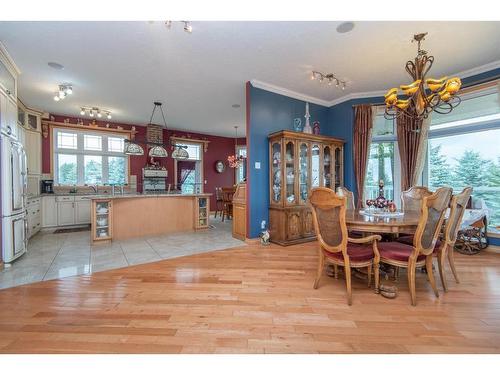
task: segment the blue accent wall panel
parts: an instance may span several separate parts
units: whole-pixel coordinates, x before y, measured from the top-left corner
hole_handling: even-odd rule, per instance
[[[268,210],[269,206],[269,163],[268,134],[282,130],[293,130],[293,118],[301,118],[304,125],[305,108],[306,102],[250,86],[250,125],[248,130],[249,144],[248,154],[249,162],[248,178],[249,184],[249,237],[253,238],[259,236],[261,221],[265,220],[268,226],[269,220]],[[322,129],[328,124],[328,108],[310,103],[309,108],[311,117],[309,122],[319,121]],[[260,169],[255,169],[255,162],[260,162]]]

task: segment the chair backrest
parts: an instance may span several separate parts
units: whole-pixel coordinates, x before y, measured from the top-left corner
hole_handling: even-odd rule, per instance
[[[452,193],[452,189],[447,187],[443,187],[436,190],[434,194],[423,197],[421,205],[421,214],[414,238],[414,246],[419,254],[420,253],[427,255],[432,254],[436,242],[440,232],[446,211],[450,203]]]
[[[337,188],[337,194],[346,198],[346,206],[348,210],[355,210],[355,205],[353,192],[344,187],[341,186]]]
[[[222,187],[217,187],[215,188],[215,192],[216,200],[218,201],[222,201],[223,199]]]
[[[309,200],[309,204],[312,208],[313,220],[317,238],[324,249],[330,252],[337,252],[341,251],[346,252],[348,235],[345,216],[346,210],[346,206],[345,197],[338,196],[332,189],[321,187],[311,189]]]
[[[432,193],[427,187],[421,186],[413,186],[409,190],[401,192],[402,208],[403,211],[420,211],[423,198],[432,195]]]
[[[448,244],[454,244],[456,240],[460,225],[472,192],[472,187],[465,187],[461,193],[453,196],[451,200],[449,217],[446,223],[445,228],[445,239]]]

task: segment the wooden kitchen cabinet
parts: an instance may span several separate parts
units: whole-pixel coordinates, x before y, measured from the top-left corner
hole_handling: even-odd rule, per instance
[[[111,199],[99,199],[97,200],[92,200],[91,207],[91,237],[93,243],[98,242],[108,242],[112,240],[113,230],[113,221],[112,208],[113,204]]]
[[[196,204],[195,205],[195,229],[203,229],[208,228],[209,224],[209,197],[196,197],[195,200]]]
[[[310,208],[307,206],[310,190],[315,187],[326,187],[334,190],[343,185],[343,159],[344,141],[336,138],[283,130],[269,135],[270,184],[269,189],[270,200],[269,217],[270,240],[281,245],[289,245],[314,240],[315,234]]]

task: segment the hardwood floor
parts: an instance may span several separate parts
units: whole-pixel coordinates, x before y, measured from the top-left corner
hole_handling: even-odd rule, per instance
[[[366,287],[365,281],[353,279],[353,305],[347,306],[344,280],[323,276],[318,290],[312,289],[317,263],[315,243],[283,248],[278,246],[262,247],[257,245],[167,260],[120,269],[21,286],[0,291],[0,352],[7,353],[500,353],[500,255],[487,253],[471,256],[456,254],[456,261],[461,283],[456,285],[449,271],[449,292],[443,293],[440,283],[440,298],[436,300],[424,273],[417,273],[417,306],[411,307],[405,273],[401,272],[398,297],[393,300],[386,299]]]

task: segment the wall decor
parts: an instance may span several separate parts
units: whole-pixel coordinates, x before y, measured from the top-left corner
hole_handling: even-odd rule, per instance
[[[313,134],[318,135],[320,135],[320,125],[319,121],[315,121],[314,123],[313,121]]]
[[[302,123],[301,118],[295,118],[294,121],[293,125],[294,131],[299,132],[303,131],[302,130]]]
[[[217,160],[215,163],[215,169],[217,173],[223,173],[225,171],[226,167],[223,161],[221,160]]]

